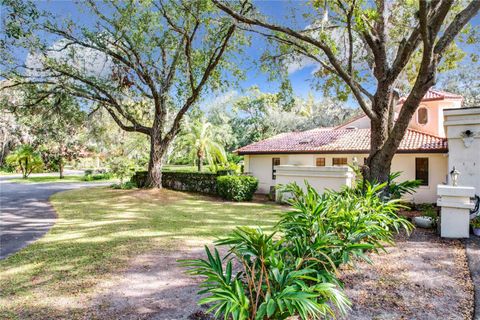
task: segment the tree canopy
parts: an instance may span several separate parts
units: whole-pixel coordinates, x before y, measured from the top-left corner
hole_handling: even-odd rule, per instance
[[[90,0],[81,3],[96,23],[90,24],[59,18],[48,12],[39,12],[33,5],[13,0],[6,2],[10,20],[6,22],[8,41],[6,47],[23,47],[31,51],[27,63],[16,63],[15,59],[6,59],[8,72],[0,74],[14,82],[13,86],[45,85],[44,89],[37,91],[37,99],[31,99],[24,106],[33,105],[52,95],[62,92],[75,97],[91,110],[102,108],[107,111],[119,127],[126,131],[142,133],[150,137],[151,143],[148,186],[161,187],[161,170],[163,157],[169,145],[181,128],[183,117],[198,101],[203,93],[218,90],[228,85],[231,73],[236,76],[241,74],[233,61],[247,40],[237,31],[234,23],[224,15],[208,0],[184,1],[127,1],[105,0],[101,2]],[[52,38],[56,39],[53,44],[48,43]],[[15,21],[25,21],[21,26]],[[243,12],[249,9],[238,7]]]
[[[327,93],[332,91],[340,98],[354,97],[363,111],[371,119],[371,151],[367,160],[366,177],[372,180],[387,181],[391,161],[406,131],[408,124],[424,95],[436,82],[438,72],[453,68],[464,55],[457,42],[476,43],[475,31],[468,23],[477,13],[480,8],[480,1],[459,1],[447,0],[425,1],[410,1],[320,0],[307,3],[303,6],[295,6],[290,17],[281,21],[276,21],[254,8],[246,14],[240,12],[227,1],[212,0],[215,4],[239,23],[239,27],[261,35],[273,43],[272,49],[265,54],[263,60],[272,66],[275,62],[285,66],[288,62],[301,60],[312,61],[317,65],[318,86]],[[405,97],[401,110],[397,110],[398,97],[403,93]],[[245,5],[254,7],[254,3],[241,1]]]

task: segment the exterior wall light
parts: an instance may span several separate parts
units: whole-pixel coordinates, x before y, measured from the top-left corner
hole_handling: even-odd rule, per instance
[[[460,174],[460,172],[454,167],[456,166],[454,166],[451,172],[450,171],[450,175],[452,180],[452,186],[457,186],[458,184],[458,178]]]

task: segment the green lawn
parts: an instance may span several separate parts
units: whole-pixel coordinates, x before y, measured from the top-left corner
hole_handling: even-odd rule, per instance
[[[9,172],[0,170],[0,176],[5,176],[14,175],[17,173],[11,172]]]
[[[66,311],[59,307],[59,303],[68,306],[68,318],[81,318],[82,306],[76,306],[86,299],[100,279],[105,279],[126,265],[129,258],[148,250],[158,249],[173,250],[203,243],[208,243],[217,236],[225,235],[236,226],[242,225],[271,227],[276,221],[278,214],[282,209],[277,205],[265,203],[234,203],[194,194],[189,194],[166,190],[114,190],[106,188],[96,188],[85,190],[75,190],[59,193],[53,196],[51,200],[58,213],[58,220],[54,227],[42,238],[18,253],[0,262],[0,318],[30,319],[64,318]]]
[[[84,176],[82,175],[70,175],[63,177],[65,178],[60,179],[58,175],[51,175],[47,176],[32,176],[25,178],[27,179],[21,178],[17,178],[9,180],[9,181],[13,182],[22,183],[37,183],[58,182],[81,182]]]
[[[64,176],[64,178],[60,179],[58,175],[50,175],[48,176],[32,176],[25,179],[21,178],[18,178],[9,180],[9,181],[19,183],[41,183],[64,182],[92,182],[83,180],[84,179],[84,175],[72,175]],[[105,179],[95,180],[91,180],[94,181],[99,182],[104,181],[102,182],[109,181],[115,181],[118,179],[112,178],[114,179],[110,179],[106,180]]]

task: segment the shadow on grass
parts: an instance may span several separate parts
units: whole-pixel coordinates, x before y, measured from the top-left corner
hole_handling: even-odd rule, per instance
[[[207,241],[226,234],[236,226],[242,225],[271,227],[277,220],[277,215],[282,208],[273,204],[224,202],[213,198],[165,190],[159,191],[114,190],[103,188],[66,191],[55,195],[50,199],[58,214],[58,218],[53,228],[44,237],[17,253],[0,262],[1,276],[0,280],[1,296],[0,317],[13,314],[20,318],[30,318],[34,309],[48,318],[57,317],[57,313],[64,315],[83,307],[79,301],[82,294],[88,294],[100,279],[111,276],[125,266],[129,258],[151,249],[177,250],[188,243]],[[44,316],[36,315],[35,319],[40,319]]]

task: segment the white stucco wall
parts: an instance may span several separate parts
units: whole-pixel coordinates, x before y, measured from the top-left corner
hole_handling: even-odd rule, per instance
[[[459,185],[475,187],[477,194],[480,194],[480,108],[466,108],[454,110],[444,110],[445,120],[445,125],[449,147],[449,156],[448,171],[452,170],[454,166],[460,172],[459,179]],[[465,138],[465,133],[469,129],[472,133],[471,138]]]
[[[353,171],[350,167],[340,166],[333,167],[331,166],[311,166],[285,165],[275,166],[276,170],[276,183],[282,185],[295,182],[306,191],[305,180],[307,180],[311,186],[319,192],[323,192],[328,189],[337,191],[341,190],[344,186],[351,186],[354,182],[354,175]],[[278,192],[277,193],[277,200],[283,201],[285,196],[289,196]]]
[[[245,172],[249,172],[259,179],[259,186],[258,193],[268,193],[271,186],[275,185],[277,181],[272,179],[272,158],[276,157],[280,158],[280,165],[292,165],[315,166],[315,160],[318,156],[325,158],[326,166],[331,166],[333,157],[346,157],[349,164],[353,164],[353,158],[356,157],[359,164],[363,164],[363,159],[369,155],[366,154],[281,154],[277,155],[245,155]],[[415,157],[429,157],[429,181],[428,186],[421,186],[411,198],[411,200],[417,203],[433,203],[437,201],[436,186],[446,182],[446,178],[448,171],[448,158],[446,154],[398,154],[393,157],[391,172],[401,171],[400,181],[415,179]]]

